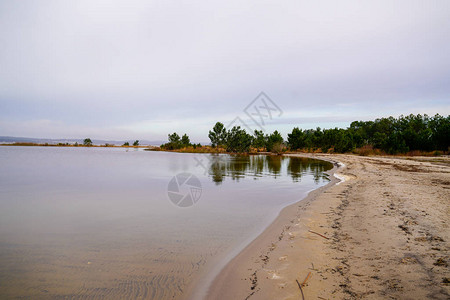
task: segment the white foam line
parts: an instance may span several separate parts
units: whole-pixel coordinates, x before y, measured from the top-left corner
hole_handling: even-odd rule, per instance
[[[334,177],[340,180],[340,181],[335,184],[338,185],[346,181],[346,179],[345,175],[340,174],[338,173],[334,173]]]
[[[334,172],[336,173],[333,174],[335,178],[339,179],[340,181],[335,184],[338,185],[346,181],[346,176],[342,174]],[[337,162],[337,163],[339,167],[340,168],[344,168],[345,166],[345,164],[340,162]]]

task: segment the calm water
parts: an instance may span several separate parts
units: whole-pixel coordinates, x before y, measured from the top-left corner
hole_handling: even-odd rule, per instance
[[[309,191],[327,183],[328,179],[322,172],[332,168],[331,164],[315,160],[272,156],[241,156],[167,153],[107,148],[0,147],[0,298],[22,297],[39,298],[69,297],[74,298],[124,298],[167,299],[179,298],[188,287],[206,274],[210,274],[260,233],[277,215],[282,208],[303,198]],[[179,207],[173,203],[174,199],[192,200],[195,204],[188,207]]]

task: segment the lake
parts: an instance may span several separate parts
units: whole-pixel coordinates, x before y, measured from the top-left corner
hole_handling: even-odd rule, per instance
[[[197,285],[201,278],[214,277],[223,265],[241,250],[268,226],[283,208],[304,198],[308,192],[326,184],[329,180],[324,172],[332,168],[331,163],[303,158],[259,155],[242,156],[221,154],[196,154],[157,152],[123,148],[29,147],[12,147],[2,146],[0,152],[0,298],[26,297],[33,298],[106,298],[179,299],[189,287],[206,288]]]

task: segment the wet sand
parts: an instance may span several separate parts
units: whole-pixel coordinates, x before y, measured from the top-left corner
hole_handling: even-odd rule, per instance
[[[392,158],[318,154],[302,156],[318,158],[341,163],[340,167],[332,170],[338,178],[346,178],[343,182],[336,184],[339,180],[335,178],[330,184],[310,193],[307,198],[284,209],[274,223],[229,263],[214,280],[208,292],[207,299],[302,299],[302,292],[305,299],[377,299],[381,298],[404,299],[448,299],[450,292],[449,280],[450,220],[450,161],[449,157],[433,158]]]

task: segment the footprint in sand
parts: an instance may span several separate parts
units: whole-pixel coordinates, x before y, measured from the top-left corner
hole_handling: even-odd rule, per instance
[[[287,255],[285,255],[280,257],[277,259],[280,261],[286,261],[287,259]]]
[[[282,277],[275,273],[273,273],[271,279],[281,279]]]
[[[283,278],[276,272],[278,271],[272,270],[267,270],[267,273],[271,276],[267,278],[271,279],[279,279]]]

